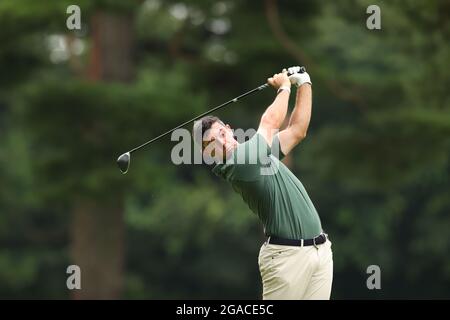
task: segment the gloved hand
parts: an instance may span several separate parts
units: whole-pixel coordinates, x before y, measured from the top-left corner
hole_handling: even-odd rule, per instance
[[[283,69],[283,71],[286,71],[290,74],[289,79],[291,83],[297,87],[299,87],[305,83],[313,84],[311,82],[311,80],[309,75],[307,72],[299,73],[300,69],[300,66],[294,66],[287,69]]]

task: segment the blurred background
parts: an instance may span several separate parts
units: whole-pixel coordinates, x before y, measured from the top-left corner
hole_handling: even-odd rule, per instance
[[[205,165],[172,165],[170,153],[175,143],[167,138],[134,155],[128,175],[122,175],[114,163],[118,155],[178,124],[259,84],[285,66],[305,65],[313,81],[313,115],[308,137],[289,157],[288,164],[307,189],[333,242],[335,268],[332,299],[450,298],[450,180],[450,71],[450,1],[302,0],[224,1],[0,0],[0,298],[103,299],[142,299],[261,298],[261,289],[257,258],[264,236],[258,219],[226,183],[215,177]],[[217,113],[234,128],[255,128],[264,109],[271,103],[275,93],[268,89]],[[381,7],[381,30],[366,29],[366,8],[373,3]],[[81,290],[68,291],[66,268],[73,263],[81,267]],[[80,7],[82,30],[68,30],[66,8],[74,3]],[[381,270],[381,290],[367,290],[367,266],[378,265]]]

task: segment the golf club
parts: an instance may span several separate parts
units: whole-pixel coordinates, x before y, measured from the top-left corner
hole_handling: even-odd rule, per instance
[[[152,139],[124,153],[118,157],[117,162],[119,168],[123,174],[127,173],[130,165],[131,155],[134,152],[170,134],[174,131],[188,124],[205,116],[230,104],[234,103],[247,96],[258,91],[260,91],[268,87],[270,84],[265,83],[228,101],[205,112],[173,128],[168,131],[163,133]],[[299,73],[303,73],[307,70],[303,67],[300,67]],[[293,73],[288,73],[289,76]]]

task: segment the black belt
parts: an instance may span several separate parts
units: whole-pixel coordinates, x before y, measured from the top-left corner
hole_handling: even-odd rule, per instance
[[[319,245],[325,243],[328,237],[328,235],[324,233],[323,233],[318,236],[312,239],[299,239],[301,240],[293,239],[288,239],[282,238],[275,236],[270,236],[268,239],[268,243],[271,244],[290,246],[310,246],[315,245],[313,246]]]

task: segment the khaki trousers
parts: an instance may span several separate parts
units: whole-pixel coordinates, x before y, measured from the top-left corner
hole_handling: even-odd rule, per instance
[[[295,300],[299,299],[314,300],[326,300],[330,299],[333,273],[333,263],[331,246],[331,242],[328,240],[322,245],[301,247],[277,245],[264,243],[260,250],[258,262],[263,286],[263,299],[276,300],[280,299],[287,300]]]

